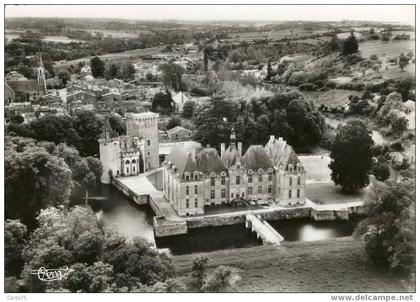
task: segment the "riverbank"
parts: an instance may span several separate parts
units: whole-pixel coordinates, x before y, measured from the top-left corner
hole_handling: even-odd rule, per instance
[[[261,246],[246,248],[214,251],[214,252],[173,256],[174,262],[177,268],[178,274],[184,278],[188,278],[193,259],[199,256],[206,256],[210,259],[209,270],[221,265],[230,266],[237,270],[241,278],[235,287],[238,292],[407,292],[400,280],[383,271],[375,269],[367,262],[364,250],[363,242],[349,237],[344,237],[335,239],[309,242],[285,242],[278,246]]]

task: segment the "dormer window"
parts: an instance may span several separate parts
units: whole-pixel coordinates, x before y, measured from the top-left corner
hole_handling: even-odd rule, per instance
[[[188,175],[185,175],[185,179],[186,181],[190,181],[190,175],[186,174]]]

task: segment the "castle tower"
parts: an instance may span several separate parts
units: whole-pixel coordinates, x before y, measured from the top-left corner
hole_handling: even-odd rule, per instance
[[[42,60],[42,57],[40,53],[38,53],[39,60],[39,64],[37,68],[37,78],[38,84],[43,84],[44,89],[44,93],[47,89],[46,86],[46,82],[44,68]]]
[[[101,176],[101,183],[110,184],[111,180],[111,176],[118,176],[122,174],[120,170],[121,166],[120,161],[121,148],[120,143],[120,139],[111,127],[108,120],[106,120],[101,138],[98,140],[99,144],[100,161],[101,161],[103,168],[103,173]]]
[[[144,142],[142,150],[142,154],[144,166],[144,171],[145,171],[159,167],[159,140],[158,142],[159,135],[158,128],[159,114],[151,112],[146,112],[142,113],[126,113],[126,119],[127,135],[139,137]]]

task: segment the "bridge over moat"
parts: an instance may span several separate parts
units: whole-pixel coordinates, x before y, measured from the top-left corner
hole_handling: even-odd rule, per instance
[[[250,228],[254,232],[257,234],[257,239],[261,239],[264,245],[277,245],[281,243],[284,239],[268,222],[261,219],[255,215],[251,214],[247,214],[246,217],[245,224],[246,228]]]

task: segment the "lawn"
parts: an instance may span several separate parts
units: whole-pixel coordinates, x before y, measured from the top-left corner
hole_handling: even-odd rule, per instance
[[[191,264],[194,258],[201,255],[206,255],[210,260],[209,269],[222,265],[229,266],[236,270],[241,278],[233,289],[238,292],[402,292],[407,290],[397,278],[383,271],[374,268],[367,262],[362,242],[348,237],[327,240],[308,242],[286,242],[278,246],[261,246],[249,248],[216,251],[208,253],[173,256],[179,275],[186,279],[190,272]]]
[[[343,193],[340,186],[335,186],[333,182],[329,182],[317,183],[312,183],[306,184],[306,197],[315,203],[324,204],[331,204],[340,203],[361,201],[365,201],[368,197],[369,187],[359,191],[358,193],[353,194],[349,194]]]
[[[306,181],[312,182],[315,181],[326,181],[331,179],[330,175],[331,171],[328,166],[330,162],[330,157],[326,154],[324,155],[299,155],[298,157],[307,172],[306,177]]]

